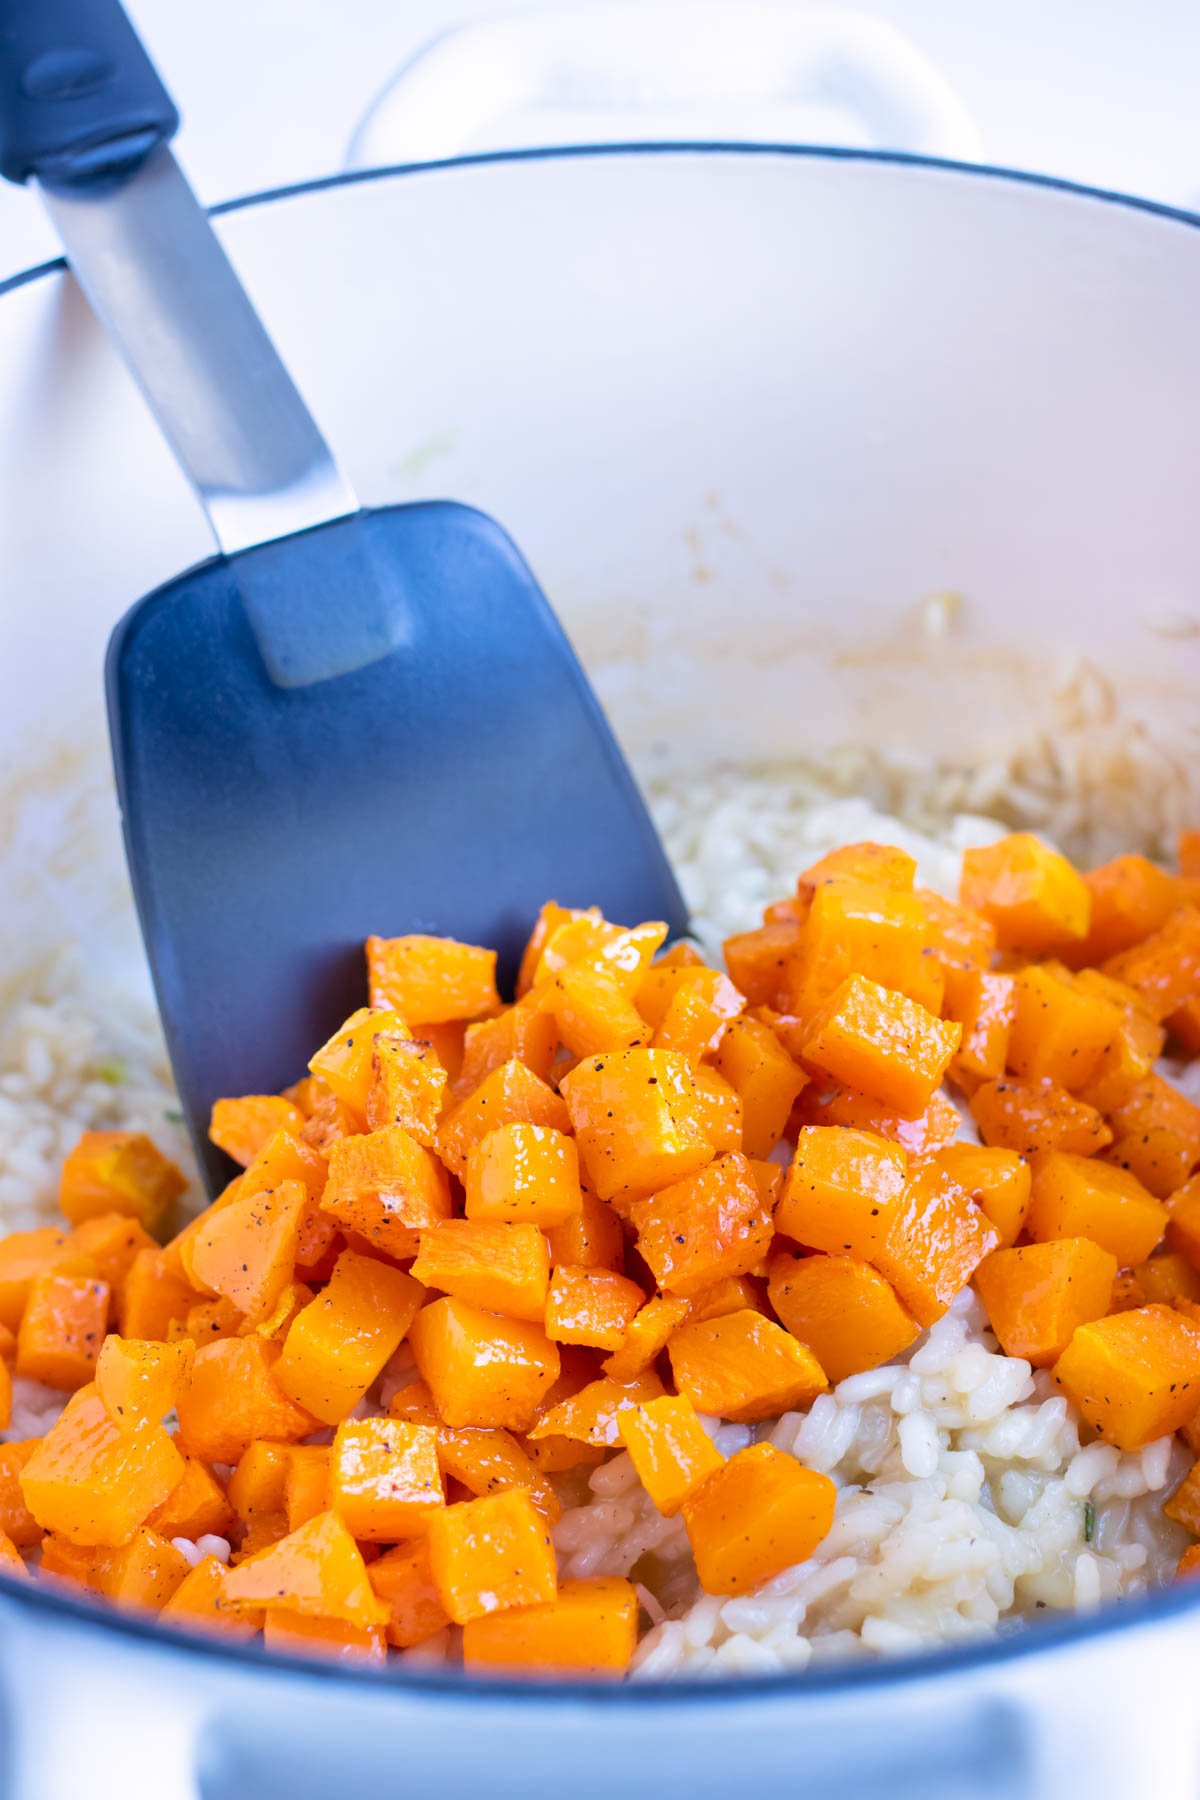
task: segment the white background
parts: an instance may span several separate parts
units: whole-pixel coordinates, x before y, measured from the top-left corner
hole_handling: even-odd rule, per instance
[[[869,9],[900,27],[941,69],[975,117],[988,161],[1041,170],[1200,208],[1200,0],[908,0],[881,0]],[[210,202],[339,170],[354,126],[389,75],[433,35],[461,21],[512,10],[513,0],[201,0],[127,0],[128,8],[172,90],[185,120],[178,150],[202,198]],[[54,240],[32,196],[4,187],[0,192],[0,278],[56,253]],[[603,0],[564,0],[580,7]]]

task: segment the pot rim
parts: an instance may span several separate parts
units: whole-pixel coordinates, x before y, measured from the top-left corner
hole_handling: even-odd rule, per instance
[[[727,1708],[748,1701],[790,1703],[809,1697],[891,1691],[920,1679],[1000,1668],[1027,1657],[1071,1645],[1094,1644],[1117,1632],[1173,1621],[1200,1612],[1200,1580],[1107,1604],[1097,1614],[1063,1614],[1032,1625],[1014,1621],[987,1637],[883,1657],[877,1662],[832,1663],[812,1669],[718,1680],[699,1678],[623,1683],[565,1680],[538,1684],[515,1679],[468,1677],[458,1668],[373,1669],[332,1662],[314,1667],[312,1660],[270,1652],[255,1643],[230,1642],[112,1609],[64,1591],[0,1574],[0,1599],[154,1646],[248,1669],[256,1667],[311,1682],[458,1698],[475,1695],[529,1708],[586,1702],[612,1709],[629,1707],[686,1710],[698,1706]],[[864,163],[951,175],[984,185],[1001,184],[1119,208],[1193,230],[1200,229],[1200,214],[1164,203],[1036,172],[893,151],[729,140],[683,140],[547,146],[470,154],[431,161],[354,170],[258,191],[216,204],[208,210],[213,218],[336,188],[463,169],[589,158],[710,155],[778,157],[822,163]],[[0,297],[67,269],[61,256],[0,280]]]

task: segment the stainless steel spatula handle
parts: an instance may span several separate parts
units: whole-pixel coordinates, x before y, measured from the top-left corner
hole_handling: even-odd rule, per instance
[[[37,184],[81,287],[131,370],[228,554],[356,511],[356,499],[257,315],[168,146],[179,117],[117,0],[0,0],[0,172],[13,180]]]

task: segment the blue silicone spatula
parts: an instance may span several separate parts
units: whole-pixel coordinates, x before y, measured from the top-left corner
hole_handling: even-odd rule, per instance
[[[542,901],[598,905],[622,923],[657,917],[682,931],[686,910],[641,796],[586,678],[530,570],[500,526],[473,509],[447,502],[360,509],[168,147],[179,118],[116,0],[0,0],[0,172],[38,187],[81,287],[129,366],[209,518],[221,553],[140,599],[113,632],[107,670],[110,728],[129,866],[182,1104],[213,1183],[225,1172],[204,1134],[217,1095],[275,1091],[301,1074],[305,1057],[365,995],[361,945],[367,933],[433,932],[497,947],[507,976]]]

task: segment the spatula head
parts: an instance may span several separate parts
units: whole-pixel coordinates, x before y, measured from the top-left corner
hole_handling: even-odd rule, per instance
[[[568,642],[519,552],[495,522],[463,506],[437,502],[369,512],[193,569],[138,602],[114,633],[107,663],[110,723],[129,865],[181,1100],[212,1183],[226,1179],[227,1166],[205,1137],[211,1103],[218,1095],[276,1091],[301,1076],[307,1056],[365,996],[364,937],[428,931],[498,948],[503,992],[542,901],[597,906],[619,923],[663,918],[675,934],[687,928],[684,904],[637,787]]]

